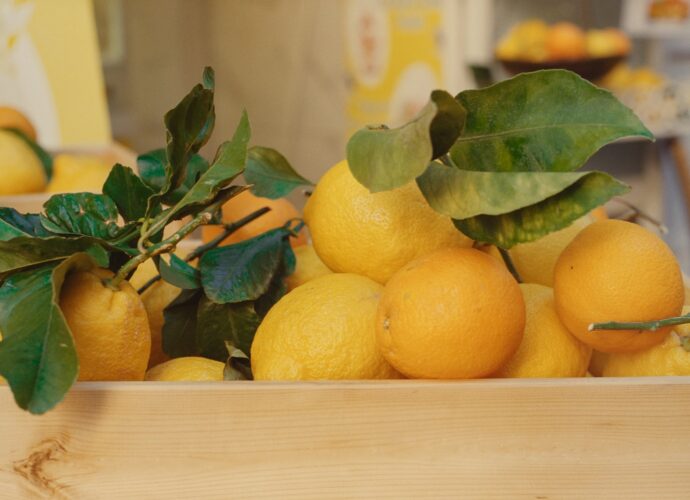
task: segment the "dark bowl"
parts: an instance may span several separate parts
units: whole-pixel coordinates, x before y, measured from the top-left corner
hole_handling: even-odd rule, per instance
[[[627,57],[623,55],[616,56],[575,60],[551,61],[537,62],[527,61],[498,59],[505,70],[513,75],[520,73],[548,69],[565,69],[573,72],[588,80],[594,81],[603,77],[612,69]]]

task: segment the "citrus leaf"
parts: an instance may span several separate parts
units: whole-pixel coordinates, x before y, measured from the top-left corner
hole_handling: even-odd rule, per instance
[[[114,201],[120,213],[123,217],[125,221],[136,221],[146,215],[148,198],[155,194],[153,190],[144,183],[140,177],[136,175],[132,169],[117,163],[111,170],[107,179],[103,187],[103,193]]]
[[[100,266],[107,267],[109,260],[108,252],[98,244],[98,240],[86,237],[72,238],[55,237],[44,238],[19,237],[8,241],[0,241],[0,280],[9,274],[13,273],[48,262],[64,259],[75,253],[82,252],[88,253]]]
[[[525,73],[486,88],[461,92],[456,98],[467,111],[464,129],[450,150],[450,157],[457,167],[466,170],[491,171],[572,171],[582,166],[589,157],[604,145],[622,137],[637,136],[653,140],[653,135],[631,111],[609,92],[595,86],[573,73],[562,70],[544,70],[531,73]]]
[[[214,90],[215,86],[215,73],[212,67],[205,67],[202,76],[202,82],[203,86],[207,89]]]
[[[167,161],[166,150],[162,148],[148,152],[137,157],[137,166],[140,177],[151,189],[158,193],[164,188],[166,180],[165,166]],[[164,202],[171,205],[179,202],[182,198],[197,181],[202,174],[209,168],[209,164],[203,157],[198,154],[192,154],[187,165],[185,178],[182,184],[175,190],[166,194],[163,198]]]
[[[43,236],[50,236],[51,234],[42,226],[39,214],[22,214],[12,208],[0,208],[0,241],[6,241],[17,237],[28,236],[32,236],[36,237]]]
[[[224,370],[224,381],[249,380],[253,380],[253,375],[251,369],[251,365],[249,357],[245,353],[238,349],[230,342],[226,340],[226,349],[229,354]]]
[[[408,183],[414,179],[424,171],[431,160],[445,154],[460,134],[465,118],[465,110],[451,95],[444,91],[436,90],[431,93],[430,101],[413,121],[396,129],[378,128],[365,128],[358,131],[351,137],[347,145],[347,159],[351,170],[355,178],[372,192],[390,190]]]
[[[50,154],[43,149],[39,144],[30,138],[20,130],[15,128],[3,128],[12,133],[21,139],[34,153],[40,161],[48,180],[52,179],[53,169],[53,160]]]
[[[86,193],[54,194],[44,205],[44,212],[41,216],[41,221],[44,228],[54,233],[91,236],[108,240],[115,237],[123,230],[118,224],[118,211],[114,201],[108,196],[102,194]]]
[[[198,355],[196,344],[197,310],[203,291],[198,290],[183,290],[164,310],[164,323],[162,331],[162,346],[165,353],[172,357],[176,357]]]
[[[200,274],[198,270],[174,254],[169,254],[170,262],[166,262],[163,257],[160,259],[158,267],[162,279],[175,286],[182,289],[197,289],[201,287]]]
[[[298,186],[314,184],[297,173],[283,155],[274,149],[260,146],[254,146],[249,149],[246,167],[244,174],[246,182],[251,184],[251,192],[257,196],[273,199],[284,197],[294,190]]]
[[[214,91],[198,83],[182,100],[176,107],[166,113],[164,120],[167,132],[167,143],[166,150],[167,154],[166,171],[166,182],[163,189],[162,194],[175,190],[182,184],[186,176],[186,168],[191,156],[199,151],[202,146],[208,141],[215,121],[214,98]]]
[[[215,303],[204,296],[200,301],[197,313],[197,348],[200,355],[221,361],[227,361],[228,355],[225,341],[229,341],[237,348],[248,356],[256,330],[261,321],[254,309],[252,302],[230,303],[221,304]]]
[[[59,305],[60,290],[68,272],[77,269],[90,269],[94,264],[86,254],[75,254],[63,262],[48,264],[38,269],[34,269],[13,275],[0,288],[0,329],[3,333],[3,339],[0,343],[0,373],[9,383],[18,406],[35,414],[45,413],[59,403],[77,379],[79,363],[73,338]]]
[[[596,207],[601,205],[614,196],[623,194],[629,190],[627,186],[606,174],[599,172],[587,172],[586,174],[561,191],[535,204],[497,215],[481,215],[453,221],[456,227],[471,238],[479,242],[493,244],[501,248],[508,249],[517,244],[536,240],[551,232],[564,228]],[[549,175],[568,175],[555,173]],[[497,175],[512,175],[506,173]]]
[[[251,134],[251,130],[246,112],[244,112],[237,127],[232,139],[221,144],[218,149],[216,157],[211,165],[172,209],[169,215],[170,219],[186,215],[191,209],[210,203],[222,189],[230,185],[235,178],[244,171],[247,155],[247,145]],[[238,192],[247,188],[235,187]]]
[[[216,303],[235,303],[258,299],[268,291],[274,277],[285,257],[285,247],[288,243],[289,232],[283,228],[276,228],[251,239],[231,245],[210,250],[204,253],[200,260],[199,268],[201,273],[201,281],[207,296]]]

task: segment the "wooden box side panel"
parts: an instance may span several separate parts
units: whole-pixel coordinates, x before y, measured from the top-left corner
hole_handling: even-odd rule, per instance
[[[655,379],[598,379],[515,381],[344,383],[284,384],[266,383],[215,383],[205,384],[143,383],[79,384],[56,410],[37,418],[17,410],[7,387],[0,387],[0,497],[129,498],[231,498],[443,498],[684,498],[689,494],[685,475],[690,465],[690,439],[686,430],[690,415],[690,380],[683,378]]]

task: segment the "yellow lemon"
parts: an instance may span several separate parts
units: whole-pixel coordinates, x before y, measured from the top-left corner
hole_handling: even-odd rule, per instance
[[[352,273],[366,276],[380,283],[385,283],[397,270],[416,258],[440,248],[454,246],[469,247],[473,242],[455,228],[449,218],[440,215],[431,208],[414,182],[390,191],[371,193],[352,176],[346,161],[342,161],[330,169],[319,181],[305,208],[305,220],[309,227],[316,252],[327,267],[337,273]]]
[[[620,322],[634,322],[655,320],[679,315],[684,301],[684,288],[680,268],[671,250],[657,235],[638,225],[620,220],[605,220],[592,223],[580,232],[562,253],[557,262],[554,274],[554,289],[556,306],[559,316],[568,329],[583,342],[602,352],[628,352],[645,349],[664,341],[670,330],[669,326],[654,332],[631,330],[603,330],[589,332],[589,324],[613,321]]]
[[[97,156],[81,155],[60,154],[55,156],[53,166],[53,175],[46,189],[47,192],[54,193],[83,192],[91,192],[100,193],[105,182],[110,172],[112,166]]]
[[[516,245],[509,252],[516,269],[524,282],[544,285],[549,287],[553,287],[553,273],[558,258],[562,252],[581,230],[594,221],[592,215],[586,215],[567,227],[549,234],[535,241]]]
[[[377,340],[384,356],[393,367],[408,377],[446,379],[477,378],[492,374],[513,356],[521,342],[525,323],[525,305],[519,286],[507,269],[495,258],[476,249],[450,248],[433,252],[410,263],[397,272],[386,284],[378,309],[376,319]]]
[[[4,130],[0,130],[0,179],[0,195],[10,195],[34,193],[43,191],[47,183],[47,178],[40,160],[29,146],[14,133]]]
[[[162,331],[164,323],[164,309],[181,293],[180,289],[160,279],[141,294],[141,298],[147,314],[151,335],[151,352],[148,367],[156,366],[170,358],[163,352],[162,341]]]
[[[497,377],[510,378],[536,378],[579,377],[586,376],[592,349],[574,337],[561,322],[556,312],[552,288],[536,284],[520,284],[526,308],[526,322],[523,339],[515,355],[493,375]]]
[[[312,245],[302,245],[294,249],[296,260],[296,267],[294,273],[285,279],[288,290],[292,290],[298,286],[311,280],[332,272],[320,259],[316,253]]]
[[[379,284],[363,276],[331,273],[312,280],[294,289],[279,300],[270,310],[258,328],[251,349],[251,362],[254,378],[258,380],[372,379],[396,378],[397,374],[384,359],[377,346],[374,325],[376,310],[383,287]]]
[[[222,381],[224,378],[224,363],[218,361],[200,357],[183,357],[170,360],[149,369],[146,373],[145,380],[150,381]]]
[[[151,350],[151,336],[145,309],[139,296],[129,283],[123,280],[116,290],[106,287],[103,281],[113,276],[110,271],[96,268],[90,271],[78,271],[67,276],[60,293],[60,307],[73,335],[79,360],[79,380],[143,380]]]

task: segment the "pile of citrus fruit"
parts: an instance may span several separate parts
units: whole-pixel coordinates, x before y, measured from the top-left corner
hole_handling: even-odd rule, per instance
[[[355,180],[344,160],[330,169],[320,180],[306,204],[304,215],[313,243],[295,240],[296,270],[288,279],[288,293],[273,306],[259,326],[251,350],[251,366],[255,380],[312,380],[417,378],[440,379],[674,375],[690,375],[690,328],[684,325],[648,330],[589,330],[592,323],[650,321],[686,313],[683,277],[673,253],[655,233],[631,222],[609,219],[601,207],[567,227],[533,242],[515,246],[508,252],[521,283],[511,273],[495,247],[475,244],[425,203],[415,182],[383,193],[371,193]],[[222,380],[223,363],[198,357],[167,358],[159,347],[164,309],[180,290],[161,280],[142,294],[154,344],[146,380]],[[245,193],[224,208],[224,219],[234,220],[265,204],[272,207],[271,217],[246,229],[245,239],[300,215],[286,199],[268,200]],[[138,287],[150,276],[142,267],[131,280]],[[132,355],[111,346],[108,354],[132,362]],[[127,316],[136,318],[138,309],[131,305]],[[203,233],[206,242],[214,236],[213,230]]]

